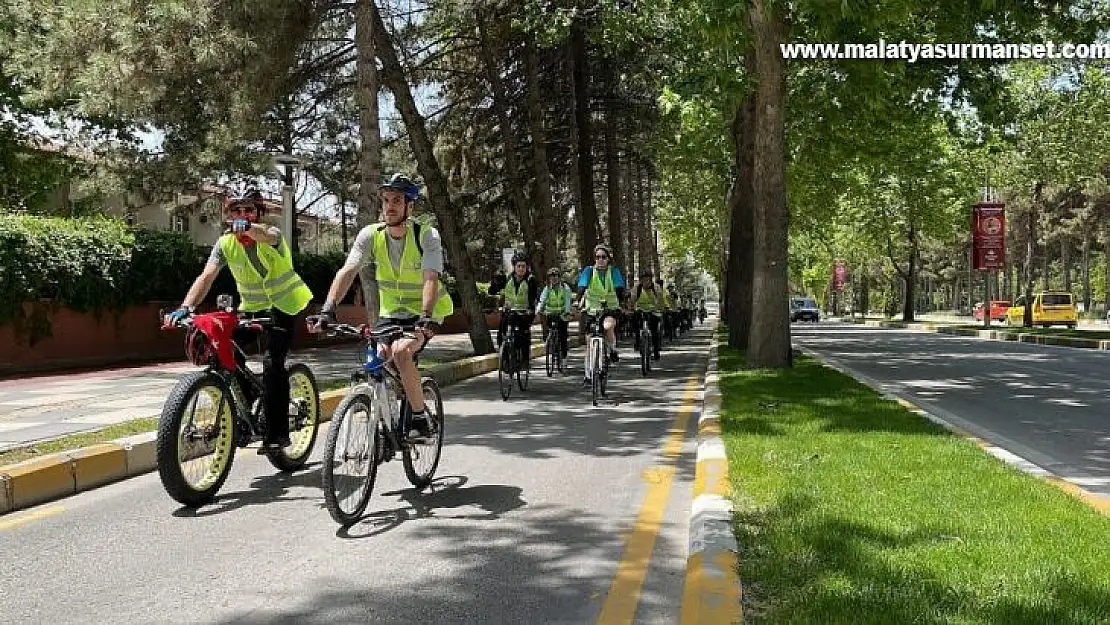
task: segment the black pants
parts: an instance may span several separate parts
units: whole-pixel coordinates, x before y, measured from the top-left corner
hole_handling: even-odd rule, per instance
[[[655,314],[639,311],[633,313],[633,325],[634,337],[637,344],[637,349],[639,349],[639,333],[643,318],[646,315],[652,339],[654,353],[659,353],[661,349],[661,343],[662,337],[660,325],[660,316]]]
[[[273,318],[273,325],[268,329],[263,354],[263,386],[262,399],[267,425],[264,442],[276,442],[289,436],[289,408],[291,391],[286,368],[286,359],[291,346],[297,317],[275,309],[255,313],[251,316]],[[235,341],[241,345],[247,345],[257,334],[249,329],[236,329],[234,336]],[[248,398],[253,401],[253,393],[244,373],[238,372],[239,381]],[[240,367],[246,367],[246,362],[240,362]]]
[[[530,329],[535,316],[519,311],[511,311],[507,313],[502,313],[499,328],[497,340],[499,349],[503,341],[503,337],[511,320],[517,332],[518,347],[526,348],[531,344]]]
[[[568,329],[569,323],[561,318],[560,313],[554,313],[546,316],[546,322],[543,327],[543,338],[546,342],[549,330],[552,326],[556,330],[558,339],[559,348],[564,355],[568,350]]]

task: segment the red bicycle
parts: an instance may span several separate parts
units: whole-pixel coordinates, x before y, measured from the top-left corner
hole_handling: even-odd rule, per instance
[[[256,333],[260,341],[272,324],[271,319],[242,317],[229,306],[222,306],[215,312],[191,316],[163,329],[186,328],[185,350],[188,361],[204,369],[186,374],[177,384],[164,404],[157,436],[156,459],[162,484],[171,497],[186,506],[195,507],[210,502],[228,477],[236,449],[264,439],[267,426],[262,400],[263,378],[246,366],[247,355],[233,337],[236,330],[246,330]],[[267,456],[274,468],[288,472],[302,468],[311,455],[317,434],[321,407],[317,382],[311,370],[302,362],[287,365],[290,388],[289,421],[290,445]]]

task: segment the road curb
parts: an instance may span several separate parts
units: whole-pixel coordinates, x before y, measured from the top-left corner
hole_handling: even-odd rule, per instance
[[[719,418],[721,407],[718,366],[718,340],[715,334],[710,348],[704,386],[703,405],[698,424],[696,466],[689,522],[689,545],[681,619],[682,624],[730,624],[742,621],[742,586],[737,572],[739,547],[732,529],[733,512],[730,494],[726,448],[720,434]]]
[[[805,347],[800,347],[803,353],[824,365],[870,388],[885,398],[897,403],[909,411],[938,425],[961,437],[974,443],[984,451],[1019,471],[1040,479],[1066,492],[1106,516],[1110,516],[1110,498],[1091,492],[1055,473],[1011,451],[986,440],[938,415],[933,411],[886,389],[882,385],[868,377],[853,371],[833,359]]]
[[[86,447],[55,453],[0,467],[0,515],[62,498],[151,472],[156,469],[156,431],[138,434]],[[497,353],[467,358],[435,366],[422,373],[434,378],[439,385],[445,386],[497,370]],[[320,423],[327,423],[346,393],[347,388],[321,392]],[[544,344],[533,344],[530,351],[533,358],[543,357],[545,348]],[[580,346],[578,337],[570,336],[568,340],[568,349]]]
[[[1110,350],[1110,340],[1075,337],[1043,335],[1004,329],[978,329],[954,327],[949,325],[929,323],[911,324],[895,321],[872,321],[864,322],[865,326],[892,329],[908,329],[916,332],[940,334],[989,340],[1016,342],[1049,346],[1099,350],[1103,351]]]

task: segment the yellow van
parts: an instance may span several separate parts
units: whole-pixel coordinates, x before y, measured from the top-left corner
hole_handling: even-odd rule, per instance
[[[1077,311],[1072,293],[1059,291],[1045,291],[1035,293],[1032,300],[1033,312],[1033,324],[1048,327],[1054,325],[1062,325],[1074,329],[1077,325]],[[1025,312],[1026,298],[1023,296],[1018,298],[1006,312],[1006,324],[1012,326],[1022,326]]]

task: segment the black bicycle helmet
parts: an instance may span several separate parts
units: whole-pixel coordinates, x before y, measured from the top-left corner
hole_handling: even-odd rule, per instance
[[[651,278],[653,277],[653,271],[649,268],[643,268],[639,273],[639,277],[642,278],[646,277]]]
[[[524,252],[518,251],[513,254],[511,259],[511,263],[514,267],[518,263],[523,262],[527,264],[528,262],[528,258]]]
[[[408,201],[415,201],[419,196],[419,187],[406,176],[400,173],[396,173],[391,176],[389,180],[379,186],[379,190],[383,190],[387,189],[402,192]]]

